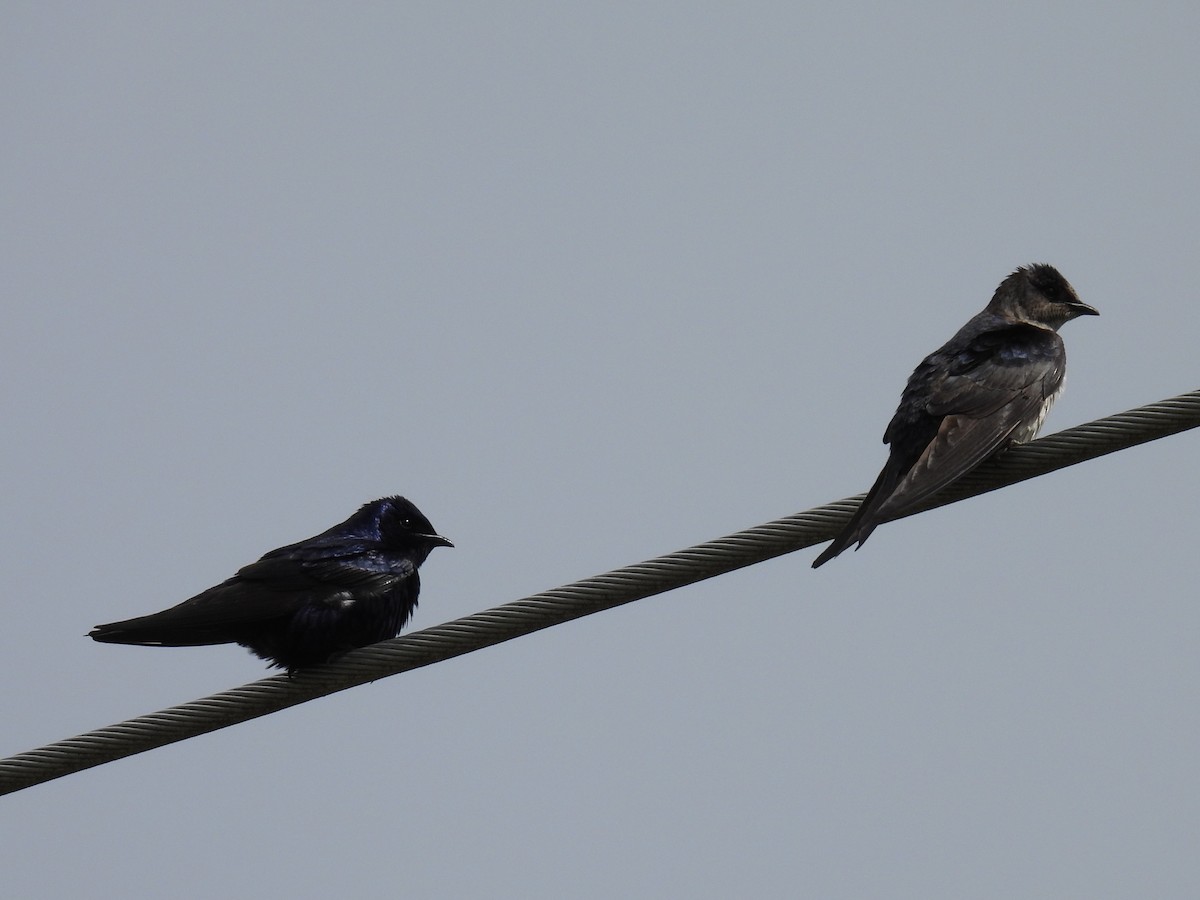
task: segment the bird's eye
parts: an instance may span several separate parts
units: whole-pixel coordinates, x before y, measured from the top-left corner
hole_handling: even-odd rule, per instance
[[[400,523],[403,528],[410,530],[412,530],[414,526],[414,521],[410,518],[404,518]]]

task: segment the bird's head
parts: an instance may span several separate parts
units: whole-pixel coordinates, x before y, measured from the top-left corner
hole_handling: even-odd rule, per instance
[[[1056,268],[1047,264],[1031,264],[1017,269],[999,285],[988,307],[990,311],[1011,319],[1056,330],[1069,320],[1084,315],[1100,315],[1096,309],[1081,300],[1075,290]]]
[[[364,510],[372,507],[377,520],[380,540],[387,546],[412,546],[425,549],[426,553],[436,547],[454,547],[453,543],[447,538],[437,533],[431,523],[412,502],[401,496],[393,496],[374,501],[366,506]]]

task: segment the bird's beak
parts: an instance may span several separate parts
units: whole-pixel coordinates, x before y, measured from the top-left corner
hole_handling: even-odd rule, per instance
[[[1099,315],[1099,311],[1092,306],[1081,301],[1074,301],[1069,305],[1076,316],[1085,315]]]
[[[441,546],[451,548],[455,546],[447,537],[437,534],[422,535],[428,542],[434,546]]]

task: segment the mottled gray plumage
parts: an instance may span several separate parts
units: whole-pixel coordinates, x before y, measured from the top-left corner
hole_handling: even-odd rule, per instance
[[[860,547],[879,524],[906,513],[1004,448],[1033,439],[1062,387],[1065,373],[1065,347],[1057,331],[1065,322],[1082,315],[1098,315],[1098,311],[1081,300],[1066,279],[1051,265],[1037,264],[1017,269],[1001,283],[986,308],[966,323],[952,339],[921,362],[909,379],[898,408],[883,436],[891,454],[879,477],[843,531],[812,564],[817,568],[856,541]]]

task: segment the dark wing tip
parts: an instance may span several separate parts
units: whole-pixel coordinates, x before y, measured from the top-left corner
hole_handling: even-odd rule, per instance
[[[99,642],[120,643],[120,629],[114,627],[115,623],[96,626],[85,635]]]
[[[824,551],[812,562],[811,567],[816,569],[837,556],[840,551],[836,550],[832,544]]]

